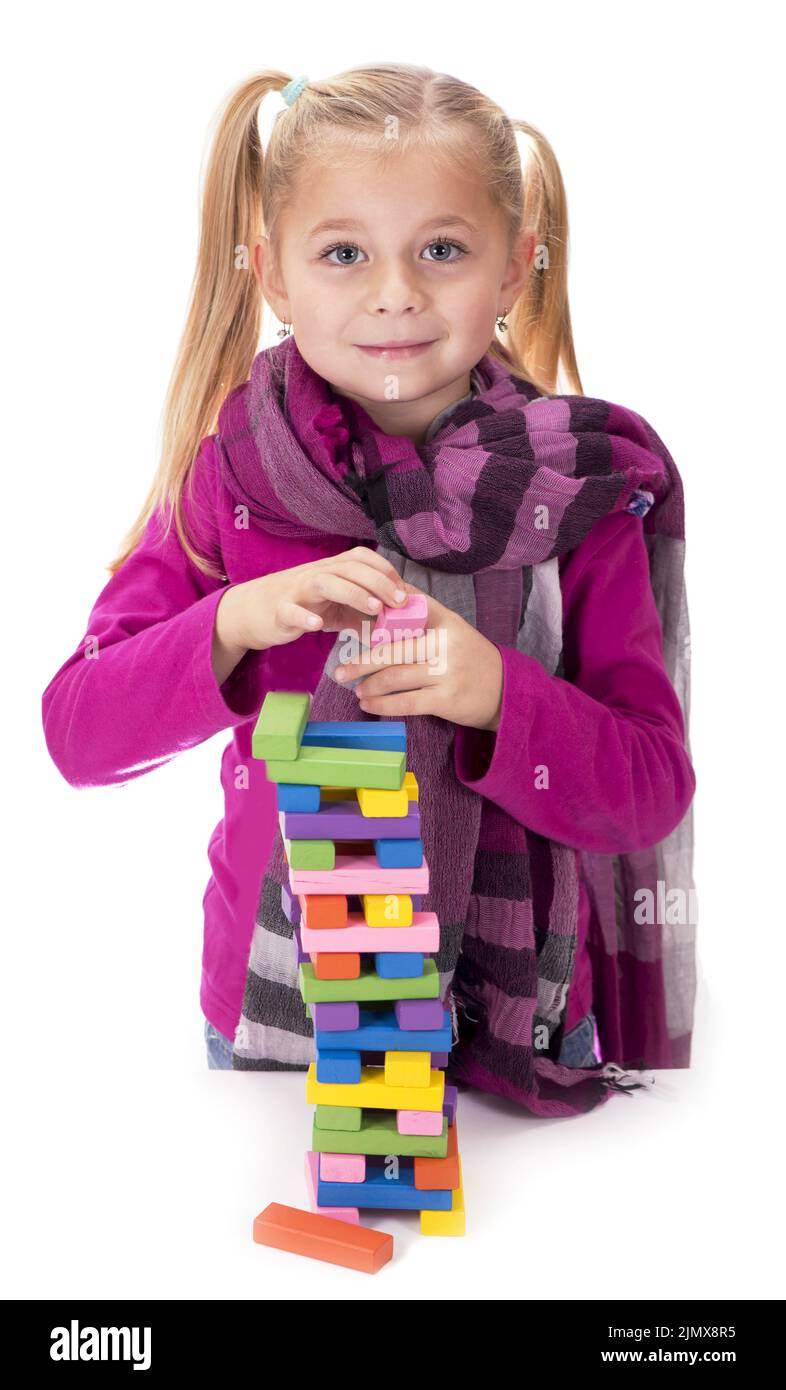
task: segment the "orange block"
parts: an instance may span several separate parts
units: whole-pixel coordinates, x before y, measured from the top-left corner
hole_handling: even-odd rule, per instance
[[[254,1220],[253,1239],[257,1243],[303,1255],[310,1258],[374,1274],[393,1257],[393,1238],[391,1234],[277,1203],[270,1203]]]
[[[356,979],[360,977],[360,953],[354,952],[320,952],[311,956],[315,978],[322,980],[345,980]]]
[[[455,1123],[448,1127],[448,1141],[447,1154],[442,1158],[416,1156],[414,1160],[414,1178],[415,1188],[420,1190],[450,1189],[455,1191],[460,1185],[460,1174],[457,1135],[457,1128]]]
[[[299,896],[303,924],[309,929],[341,929],[348,927],[348,904],[346,895],[333,895],[305,894]]]

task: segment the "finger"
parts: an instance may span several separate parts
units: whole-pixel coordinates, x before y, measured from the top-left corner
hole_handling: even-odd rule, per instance
[[[383,717],[402,718],[410,716],[436,713],[434,706],[434,694],[431,689],[423,689],[392,693],[384,696],[363,697],[357,703],[364,711]]]
[[[284,631],[307,630],[315,630],[322,626],[322,618],[308,609],[289,600],[282,600],[276,611],[276,622]]]
[[[360,678],[355,688],[361,698],[382,696],[394,692],[403,692],[427,688],[433,690],[438,680],[433,667],[426,662],[391,665],[373,674],[363,675],[361,667]]]
[[[321,602],[330,601],[357,610],[366,616],[377,615],[382,611],[384,599],[372,594],[360,584],[335,572],[324,571],[310,576],[305,597],[306,601]]]
[[[347,560],[341,560],[332,567],[334,572],[354,581],[380,598],[384,605],[396,608],[406,601],[407,592],[406,588],[398,575],[394,573],[392,577],[372,567],[360,562]],[[402,594],[401,598],[396,597],[397,593]]]
[[[380,571],[396,583],[400,577],[394,565],[388,560],[370,547],[359,545],[350,550],[313,563],[321,567],[329,566],[337,561],[341,563],[350,561],[354,563],[360,562]]]
[[[365,647],[361,659],[356,662],[346,664],[347,679],[369,676],[375,672],[394,665],[412,665],[434,659],[430,657],[429,640],[425,633],[417,638],[409,637],[401,638],[401,634],[396,634],[395,640],[376,643],[370,648]]]

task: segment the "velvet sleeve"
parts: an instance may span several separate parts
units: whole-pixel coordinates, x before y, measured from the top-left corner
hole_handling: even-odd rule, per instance
[[[646,848],[662,840],[682,820],[695,792],[695,774],[685,747],[684,723],[679,701],[664,666],[662,632],[649,577],[649,563],[641,519],[625,511],[603,519],[568,558],[561,571],[563,602],[563,676],[551,676],[538,661],[514,648],[497,643],[503,662],[503,685],[499,727],[496,732],[457,727],[454,743],[454,768],[461,781],[506,810],[516,820],[540,834],[575,847],[601,853],[624,853]]]
[[[65,779],[75,787],[121,783],[149,771],[186,749],[252,716],[263,701],[264,653],[249,652],[219,688],[212,667],[213,632],[217,605],[230,585],[207,575],[194,564],[181,544],[174,522],[166,535],[160,508],[150,518],[140,543],[104,586],[89,616],[84,636],[48,684],[42,696],[43,725],[48,752]],[[217,511],[219,494],[212,437],[203,441],[182,500],[190,536],[200,540],[222,572]]]

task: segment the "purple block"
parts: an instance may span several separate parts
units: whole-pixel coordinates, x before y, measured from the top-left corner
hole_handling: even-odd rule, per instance
[[[431,1055],[431,1064],[432,1068],[440,1069],[448,1067],[449,1054],[446,1052],[433,1052]]]
[[[422,899],[423,895],[419,894],[415,895],[411,895],[413,911],[422,911]]]
[[[288,885],[284,884],[281,888],[281,904],[284,914],[289,922],[296,926],[300,924],[301,920],[301,909],[299,899],[297,895],[292,893]]]
[[[323,1002],[310,1005],[315,1030],[334,1031],[353,1030],[358,1028],[360,1024],[359,1013],[359,1004],[355,1002]]]
[[[444,1091],[443,1114],[447,1117],[449,1126],[453,1126],[455,1122],[458,1096],[457,1086],[450,1084],[446,1084]]]
[[[303,951],[301,942],[300,931],[298,927],[294,927],[293,932],[293,941],[295,945],[296,953],[296,961],[297,965],[310,960],[310,956]]]
[[[442,1028],[444,1020],[445,1005],[438,999],[406,1000],[395,1001],[395,1012],[398,1025],[401,1029],[413,1030]]]
[[[285,812],[284,833],[289,840],[304,839],[360,840],[381,838],[414,839],[420,838],[420,815],[418,803],[410,802],[406,817],[365,817],[360,810],[357,800],[339,802],[326,801],[317,813]]]

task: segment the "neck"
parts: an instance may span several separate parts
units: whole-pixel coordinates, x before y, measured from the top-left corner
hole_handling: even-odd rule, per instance
[[[427,395],[413,400],[376,401],[350,391],[340,391],[330,383],[334,391],[359,405],[380,429],[392,436],[409,438],[415,444],[423,443],[430,425],[437,415],[469,393],[471,386],[470,373],[465,373],[462,377]]]

